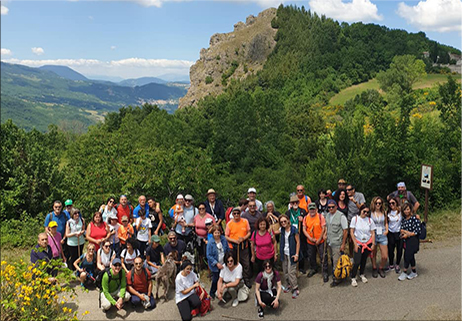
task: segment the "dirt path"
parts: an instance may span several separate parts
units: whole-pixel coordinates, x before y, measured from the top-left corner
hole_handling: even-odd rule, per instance
[[[435,320],[461,320],[461,239],[422,245],[420,251],[416,256],[418,277],[414,280],[398,281],[396,272],[387,272],[386,279],[372,278],[370,260],[367,266],[366,275],[369,281],[366,285],[360,282],[357,288],[353,288],[348,282],[331,289],[328,284],[324,284],[319,274],[309,279],[305,276],[300,276],[299,283],[301,290],[300,297],[294,301],[289,294],[282,294],[280,311],[276,313],[267,311],[264,319],[271,320]],[[170,292],[170,299],[166,304],[162,300],[157,303],[157,308],[151,311],[134,310],[130,307],[117,312],[112,308],[106,315],[98,307],[98,291],[83,293],[78,289],[79,319],[85,310],[91,312],[81,319],[88,320],[110,320],[114,319],[135,320],[179,320],[180,316],[174,301],[174,292]],[[226,320],[235,319],[254,320],[258,319],[253,298],[235,308],[230,307],[230,303],[223,307],[213,302],[214,310],[206,316],[194,320]]]

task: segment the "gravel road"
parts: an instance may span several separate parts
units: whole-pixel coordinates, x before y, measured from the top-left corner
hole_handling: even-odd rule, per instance
[[[418,277],[414,280],[398,281],[396,272],[388,272],[385,278],[372,279],[370,260],[366,268],[366,276],[370,281],[365,284],[358,280],[358,288],[353,288],[348,281],[335,288],[330,288],[328,283],[324,284],[319,273],[309,279],[304,275],[299,277],[300,293],[299,299],[292,299],[290,294],[282,294],[280,311],[276,312],[266,310],[265,319],[270,320],[461,320],[461,241],[459,237],[449,241],[421,244],[421,249],[416,256]],[[180,316],[174,301],[174,292],[170,291],[170,300],[166,303],[161,299],[157,306],[153,311],[145,311],[141,308],[134,310],[128,305],[122,311],[117,311],[113,307],[107,314],[98,309],[98,290],[93,290],[86,293],[78,289],[77,303],[69,305],[79,310],[79,319],[88,320],[180,320]],[[219,305],[216,300],[212,302],[214,310],[204,317],[196,318],[194,320],[258,320],[253,298],[235,308],[231,307],[230,303],[224,306]],[[81,317],[85,310],[90,311],[88,315]]]

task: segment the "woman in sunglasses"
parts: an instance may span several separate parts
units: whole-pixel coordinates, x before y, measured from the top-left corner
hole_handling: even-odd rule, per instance
[[[216,293],[218,300],[225,302],[224,297],[225,293],[228,292],[231,294],[232,306],[235,307],[239,304],[238,293],[239,289],[243,287],[244,283],[242,280],[242,266],[233,255],[232,252],[226,252],[224,259],[225,264],[224,268],[220,270],[220,274],[217,286],[218,289]]]
[[[271,308],[276,309],[280,306],[279,299],[282,289],[282,285],[280,276],[278,271],[274,270],[272,262],[269,260],[265,260],[263,263],[263,269],[257,276],[255,280],[256,284],[255,289],[256,298],[258,303],[258,314],[259,318],[264,318],[264,308],[267,306],[273,307]]]
[[[400,238],[400,230],[402,218],[400,207],[398,205],[398,200],[394,198],[389,200],[387,216],[388,220],[388,232],[387,236],[388,240],[388,256],[389,262],[388,271],[395,269],[395,273],[400,273],[400,264],[402,256],[403,250],[403,239]],[[396,252],[396,261],[395,258],[395,250]]]
[[[388,255],[388,241],[387,237],[388,231],[388,222],[386,216],[384,204],[384,200],[379,196],[373,198],[370,206],[371,212],[371,218],[374,222],[376,226],[376,232],[375,243],[376,247],[374,248],[371,260],[372,260],[372,275],[375,279],[379,275],[383,278],[385,277],[384,268],[385,267]],[[377,256],[377,247],[381,248],[380,249],[381,255],[381,259],[379,269],[377,269],[376,254]]]
[[[369,216],[370,212],[370,208],[364,204],[359,208],[360,214],[353,217],[350,224],[350,233],[354,246],[354,252],[353,256],[354,260],[354,264],[351,273],[352,283],[351,281],[352,286],[357,287],[356,275],[359,267],[360,269],[360,277],[363,283],[367,283],[368,281],[364,274],[367,259],[375,247],[375,233],[376,227],[374,221]]]

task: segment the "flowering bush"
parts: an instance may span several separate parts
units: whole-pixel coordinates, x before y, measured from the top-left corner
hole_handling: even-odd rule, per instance
[[[74,278],[70,270],[62,267],[62,262],[58,261],[45,262],[43,261],[36,265],[22,261],[18,262],[8,263],[5,261],[1,261],[1,270],[0,274],[1,286],[1,310],[2,320],[77,320],[77,312],[65,306],[67,300],[75,298],[75,290],[68,285],[68,282]],[[54,269],[58,270],[58,281],[57,282],[46,272]]]

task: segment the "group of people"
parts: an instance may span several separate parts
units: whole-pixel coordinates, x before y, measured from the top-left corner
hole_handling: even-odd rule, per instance
[[[255,285],[255,297],[258,307],[258,317],[263,318],[265,307],[279,308],[281,292],[290,293],[295,300],[300,294],[297,278],[300,273],[312,277],[319,272],[318,257],[324,283],[332,276],[332,288],[343,281],[334,277],[333,271],[341,255],[348,253],[352,259],[351,286],[358,287],[357,274],[363,283],[367,283],[365,272],[367,258],[371,256],[373,277],[385,277],[386,272],[395,270],[400,281],[417,277],[415,254],[419,251],[420,218],[416,213],[419,203],[403,182],[398,183],[398,189],[384,199],[377,195],[368,206],[362,193],[356,191],[355,187],[340,179],[336,191],[319,189],[317,201],[312,201],[302,185],[297,186],[296,192],[291,194],[284,215],[277,211],[273,200],[264,204],[256,198],[256,188],[248,188],[247,198],[240,199],[239,206],[226,209],[212,188],[207,191],[207,199],[195,206],[192,195],[178,195],[175,204],[167,211],[174,224],[167,228],[160,204],[151,197],[140,196],[138,206],[133,208],[124,194],[117,205],[112,196],[93,215],[91,222],[87,224],[78,209],[73,206],[72,200],[66,200],[64,211],[60,201],[54,201],[53,211],[46,216],[44,233],[40,233],[38,244],[30,253],[33,264],[40,259],[65,261],[70,269],[75,270],[83,287],[89,282],[101,282],[100,306],[105,312],[113,306],[120,310],[129,299],[135,305],[141,304],[148,310],[156,306],[152,292],[152,278],[165,263],[169,253],[175,251],[177,269],[175,298],[182,320],[190,320],[205,299],[216,300],[225,304],[230,300],[233,307],[248,299],[252,285]],[[199,277],[193,270],[203,262],[207,262],[211,280],[209,295],[200,285]],[[192,237],[196,239],[199,258],[194,264],[185,256],[186,244]],[[168,242],[162,247],[160,236],[167,233]],[[376,260],[377,248],[381,251],[380,260]],[[400,269],[404,248],[404,266]],[[87,240],[88,244],[84,254],[82,249]],[[282,274],[278,271],[276,267],[282,267]]]

